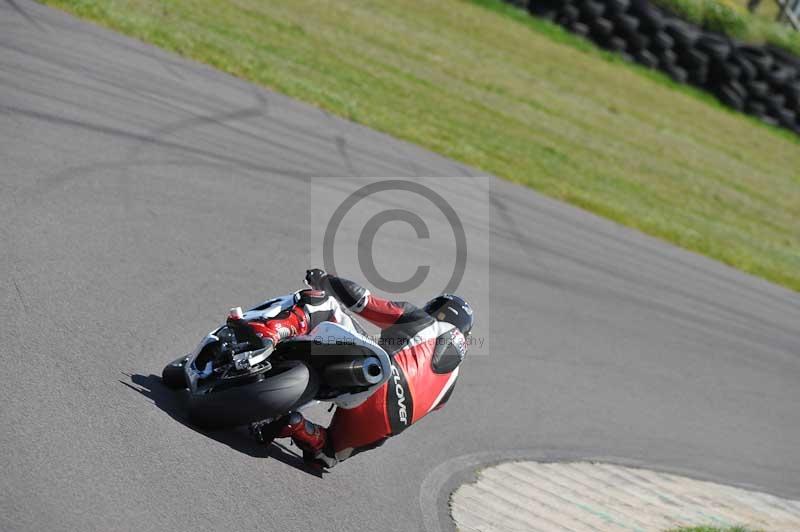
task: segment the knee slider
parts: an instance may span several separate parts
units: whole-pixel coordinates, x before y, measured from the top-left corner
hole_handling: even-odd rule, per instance
[[[305,420],[301,413],[297,412],[293,412],[289,415],[288,420],[288,424],[294,427],[298,425]]]

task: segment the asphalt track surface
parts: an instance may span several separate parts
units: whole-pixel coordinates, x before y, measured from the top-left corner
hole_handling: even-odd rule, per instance
[[[206,435],[182,423],[176,400],[155,379],[165,361],[185,352],[219,320],[225,301],[251,302],[295,287],[308,259],[307,240],[298,236],[291,217],[308,209],[308,179],[317,175],[440,176],[477,175],[474,170],[202,66],[24,0],[0,2],[0,238],[0,327],[2,364],[0,454],[0,530],[415,530],[447,528],[446,501],[451,487],[477,465],[507,458],[605,458],[800,498],[800,296],[503,181],[492,179],[491,251],[469,260],[491,260],[492,328],[475,333],[491,336],[492,356],[469,358],[450,405],[376,451],[348,460],[322,478],[303,469],[293,448],[262,449],[240,432]],[[394,261],[416,265],[412,240]]]

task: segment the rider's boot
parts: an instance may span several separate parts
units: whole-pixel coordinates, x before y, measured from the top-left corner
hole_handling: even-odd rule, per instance
[[[260,443],[267,445],[271,444],[274,439],[279,436],[280,432],[286,427],[286,417],[276,420],[266,420],[254,422],[249,425],[249,431],[256,440]]]
[[[302,414],[298,412],[294,412],[288,415],[286,426],[279,433],[278,437],[290,437],[297,447],[303,451],[304,460],[329,468],[334,466],[337,462],[327,437],[327,430],[320,426],[304,418]]]
[[[277,437],[291,437],[292,440],[301,450],[315,453],[321,451],[325,445],[327,438],[327,433],[324,428],[310,421],[306,420],[300,412],[293,412],[285,418],[286,424],[279,433]]]
[[[259,422],[251,424],[250,431],[258,441],[268,444],[275,438],[281,438],[290,437],[297,447],[303,451],[304,460],[329,468],[338,463],[328,442],[326,429],[308,420],[300,412],[294,412],[270,423]]]

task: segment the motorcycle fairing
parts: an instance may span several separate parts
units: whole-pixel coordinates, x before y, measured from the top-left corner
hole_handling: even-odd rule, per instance
[[[313,345],[352,345],[365,348],[380,361],[382,373],[381,379],[365,391],[353,393],[344,393],[328,401],[342,408],[353,408],[363,403],[368,398],[390,378],[392,369],[391,358],[383,348],[353,327],[349,328],[337,323],[325,321],[319,324],[307,334],[294,337],[286,342],[307,342]],[[268,300],[243,314],[244,320],[268,319],[290,309],[296,304],[298,293],[295,293]],[[221,340],[217,335],[221,328],[217,328],[206,335],[192,353],[188,355],[184,368],[190,389],[193,394],[198,392],[198,382],[205,377],[207,368],[195,368],[195,360],[206,346]]]
[[[197,391],[197,383],[204,375],[203,371],[205,368],[198,370],[195,366],[195,360],[202,350],[208,345],[212,343],[219,342],[219,337],[215,334],[221,329],[216,329],[206,335],[197,346],[194,351],[189,354],[184,369],[191,392],[194,393]]]

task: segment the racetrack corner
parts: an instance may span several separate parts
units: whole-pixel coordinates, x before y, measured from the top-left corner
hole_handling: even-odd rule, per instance
[[[763,493],[646,469],[591,462],[572,462],[548,463],[529,461],[515,461],[492,466],[478,472],[476,481],[461,485],[450,497],[450,511],[459,532],[589,530],[665,531],[679,527],[704,525],[724,528],[738,526],[769,532],[800,530],[800,501],[785,499]]]

